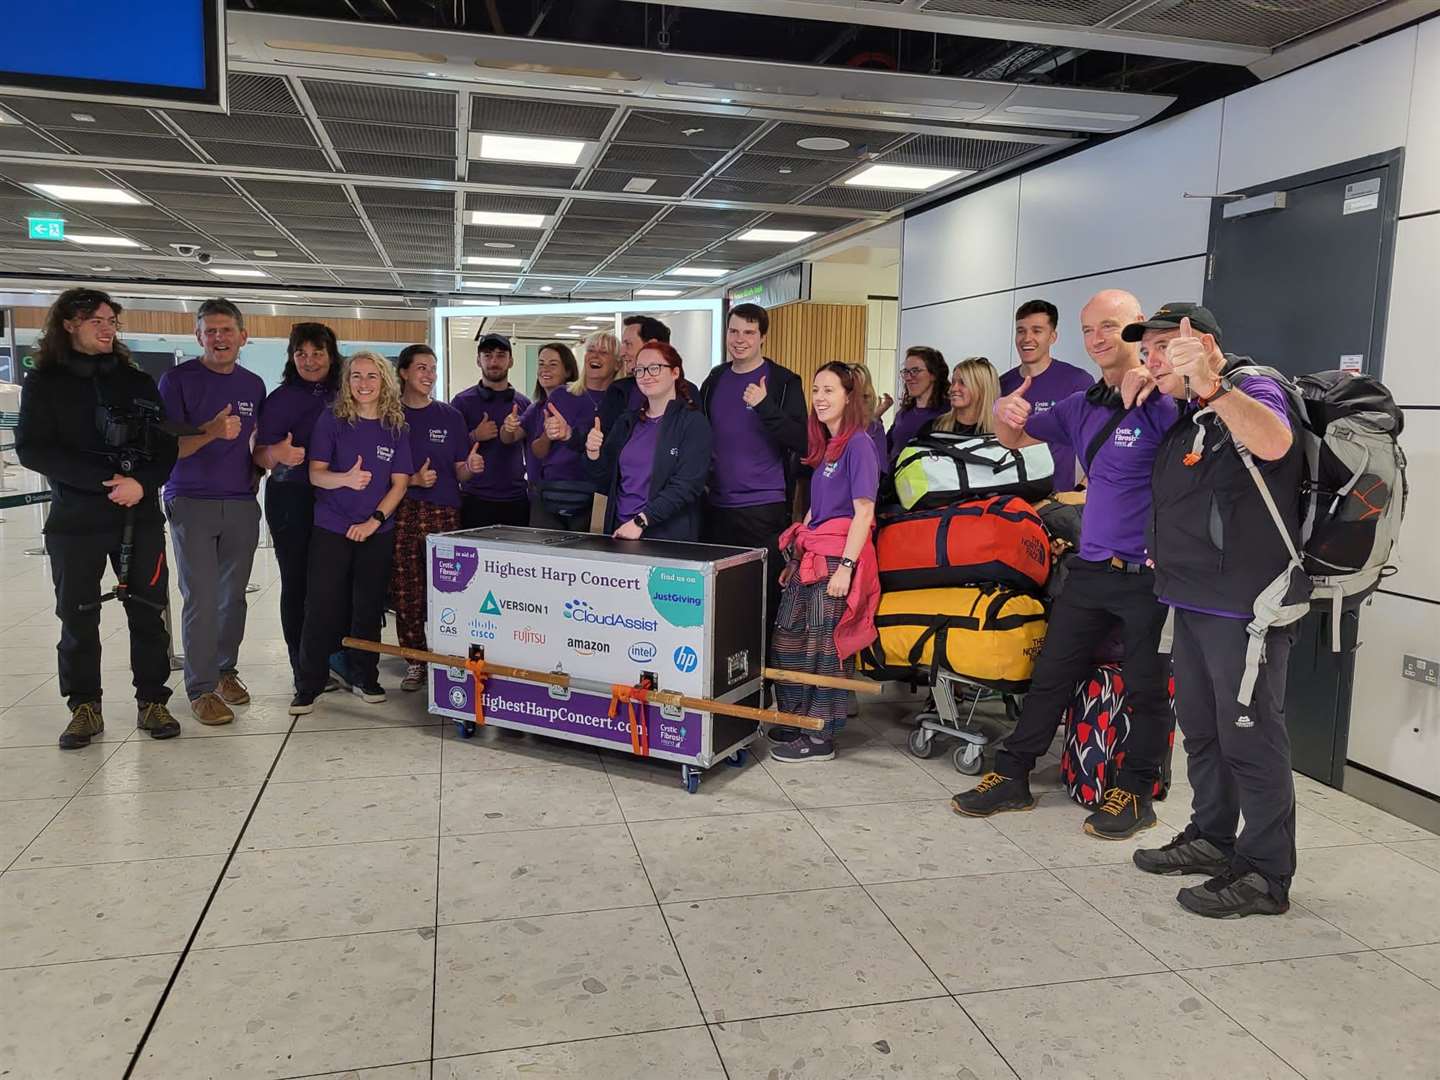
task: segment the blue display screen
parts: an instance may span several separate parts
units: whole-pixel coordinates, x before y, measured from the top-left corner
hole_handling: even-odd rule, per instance
[[[125,88],[198,100],[215,96],[218,64],[214,31],[214,0],[0,0],[0,84],[48,87],[62,92],[69,86],[77,92]]]

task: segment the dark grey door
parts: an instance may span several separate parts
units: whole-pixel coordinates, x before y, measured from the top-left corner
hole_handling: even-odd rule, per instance
[[[1383,376],[1383,343],[1401,164],[1399,151],[1248,189],[1241,194],[1262,197],[1283,193],[1284,207],[1226,217],[1226,201],[1218,200],[1213,210],[1204,301],[1222,326],[1224,348],[1293,375],[1342,368]],[[1343,620],[1340,653],[1332,652],[1329,614],[1316,612],[1299,624],[1287,684],[1287,718],[1296,770],[1338,788],[1343,781],[1358,621],[1352,613]]]

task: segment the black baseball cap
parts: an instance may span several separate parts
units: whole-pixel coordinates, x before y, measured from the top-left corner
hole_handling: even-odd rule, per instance
[[[1128,342],[1139,342],[1146,331],[1178,329],[1182,318],[1188,318],[1195,332],[1209,334],[1220,340],[1221,332],[1215,317],[1207,308],[1199,304],[1184,302],[1171,302],[1160,307],[1150,319],[1127,325],[1122,332],[1122,339]]]
[[[488,333],[477,338],[477,351],[501,349],[507,352],[513,352],[510,340],[507,336],[496,333]]]

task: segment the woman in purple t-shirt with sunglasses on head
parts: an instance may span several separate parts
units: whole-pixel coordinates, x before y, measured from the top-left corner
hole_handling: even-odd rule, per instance
[[[394,547],[394,514],[404,497],[414,467],[396,373],[388,360],[372,352],[359,352],[345,361],[335,405],[317,421],[310,446],[309,475],[316,490],[315,528],[310,547],[309,584],[296,693],[289,710],[293,716],[309,713],[328,676],[328,660],[346,633],[366,640],[379,640]],[[353,649],[348,656],[348,669],[356,692],[368,703],[384,703],[385,694],[378,681],[378,656]]]

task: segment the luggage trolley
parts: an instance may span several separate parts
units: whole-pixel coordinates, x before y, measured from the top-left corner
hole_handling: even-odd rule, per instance
[[[983,770],[985,748],[995,739],[974,721],[980,701],[999,699],[1003,702],[1007,719],[1011,725],[1017,724],[1019,716],[1019,698],[1015,693],[996,689],[980,681],[959,675],[941,666],[936,670],[933,688],[934,709],[928,707],[915,717],[916,727],[910,734],[907,745],[912,755],[922,759],[930,758],[936,752],[936,738],[943,737],[960,740],[952,752],[952,763],[957,771],[966,775],[979,775]]]

